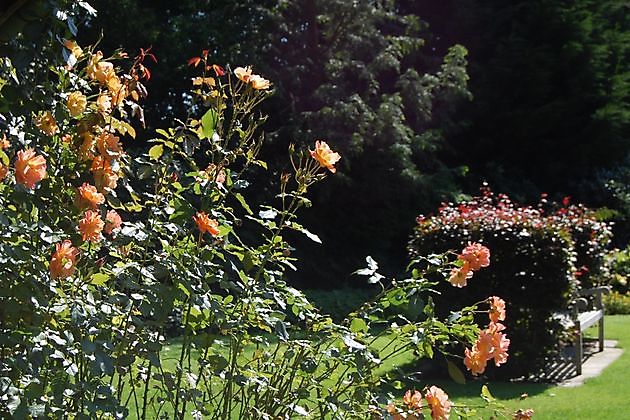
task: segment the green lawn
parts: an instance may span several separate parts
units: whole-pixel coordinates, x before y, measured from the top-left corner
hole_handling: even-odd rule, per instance
[[[606,316],[606,338],[618,340],[618,347],[625,349],[624,353],[598,377],[588,380],[581,386],[568,388],[539,384],[509,383],[486,383],[495,397],[511,409],[522,408],[534,408],[536,420],[545,419],[625,419],[630,418],[630,352],[626,351],[630,348],[630,316],[625,315]],[[462,386],[448,382],[439,383],[456,403],[478,404],[481,387],[485,382],[472,382]],[[524,393],[529,394],[527,398],[520,401],[519,397]],[[485,412],[482,417],[489,418],[491,413]]]
[[[459,385],[449,381],[433,381],[424,385],[435,384],[443,388],[456,404],[466,404],[470,406],[479,406],[482,402],[480,395],[482,386],[486,384],[497,399],[512,411],[518,408],[533,408],[535,412],[534,419],[629,419],[630,408],[630,353],[626,351],[621,357],[604,371],[599,377],[588,380],[584,385],[573,388],[566,388],[543,384],[487,382],[480,380],[470,381],[465,385]],[[625,349],[630,348],[630,315],[615,315],[606,317],[606,338],[618,340],[618,346]],[[164,349],[163,358],[165,365],[174,365],[181,347],[178,341],[174,340]],[[413,362],[413,354],[401,354],[380,369],[383,373],[399,366],[403,367]],[[477,412],[482,419],[490,418],[493,412],[481,410]],[[396,395],[404,392],[391,389]],[[522,394],[527,394],[528,398],[520,399]]]

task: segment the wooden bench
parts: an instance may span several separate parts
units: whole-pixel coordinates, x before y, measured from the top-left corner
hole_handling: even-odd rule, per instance
[[[573,309],[572,318],[576,328],[577,337],[575,344],[575,363],[578,375],[582,375],[583,345],[583,332],[588,328],[598,322],[598,331],[599,351],[604,351],[604,308],[602,299],[602,295],[610,292],[610,288],[606,286],[603,286],[594,288],[581,290],[579,294],[580,297],[574,302]]]

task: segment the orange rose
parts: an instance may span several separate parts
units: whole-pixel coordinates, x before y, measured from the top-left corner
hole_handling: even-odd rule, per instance
[[[449,282],[455,287],[461,288],[467,285],[467,280],[471,278],[473,274],[472,270],[471,270],[468,262],[464,262],[463,266],[459,268],[454,268],[451,272],[449,278]]]
[[[80,58],[83,53],[83,50],[77,45],[76,41],[70,40],[64,40],[64,46],[73,54],[76,59]]]
[[[99,193],[95,187],[87,183],[83,183],[78,189],[77,202],[77,206],[80,208],[90,208],[96,210],[99,206],[105,202],[105,198],[103,194]]]
[[[193,219],[197,225],[198,229],[203,233],[210,233],[215,238],[220,232],[218,228],[218,222],[214,219],[210,219],[205,212],[198,212],[193,218]]]
[[[50,111],[46,111],[35,118],[35,123],[36,127],[40,129],[44,133],[51,136],[57,133],[59,129],[55,120]]]
[[[415,391],[407,390],[403,397],[403,403],[405,403],[410,410],[418,411],[422,410],[422,395],[420,391]]]
[[[271,84],[269,80],[265,79],[258,75],[251,75],[248,80],[251,84],[254,89],[259,90],[268,90]]]
[[[50,273],[52,278],[65,278],[69,277],[74,273],[76,266],[75,264],[77,256],[79,252],[72,244],[70,240],[65,240],[61,243],[56,244],[56,248],[51,258],[49,266]]]
[[[461,259],[468,262],[472,271],[478,271],[480,268],[489,266],[490,262],[490,252],[488,248],[478,243],[469,243],[464,249],[459,257]]]
[[[122,224],[122,220],[119,214],[114,210],[109,210],[106,215],[104,232],[107,234],[111,234],[113,230],[120,228]]]
[[[15,163],[15,173],[16,183],[25,185],[28,189],[34,189],[36,184],[42,180],[46,175],[46,161],[44,157],[40,155],[36,155],[34,149],[26,149],[17,153],[17,159]]]
[[[90,169],[93,173],[96,186],[99,191],[103,191],[105,189],[115,189],[117,186],[117,181],[119,177],[114,171],[109,160],[101,155],[99,155],[94,158]]]
[[[248,83],[251,75],[252,74],[252,70],[251,66],[248,66],[244,68],[242,67],[238,67],[234,70],[234,74],[236,75],[238,79],[245,83]]]
[[[122,147],[119,142],[120,138],[107,131],[103,131],[98,138],[96,143],[97,149],[101,156],[107,158],[120,156],[123,152]]]
[[[497,296],[492,296],[488,298],[490,305],[489,317],[491,322],[495,323],[505,320],[506,315],[505,308],[505,301]]]
[[[326,142],[317,140],[315,144],[315,150],[309,151],[311,156],[323,167],[329,169],[333,173],[337,172],[334,166],[342,157],[337,153],[332,151]]]
[[[76,117],[80,115],[85,111],[87,104],[87,99],[85,95],[78,91],[70,93],[67,100],[67,107],[71,116]]]
[[[448,398],[448,395],[440,388],[435,386],[431,386],[427,391],[425,397],[431,409],[431,415],[433,420],[440,419],[449,419],[452,403]]]
[[[93,80],[97,80],[100,84],[105,84],[110,76],[114,73],[114,68],[112,63],[101,60],[103,56],[102,52],[98,51],[90,60],[87,67],[87,75]]]
[[[99,242],[102,238],[101,233],[104,227],[104,223],[101,218],[99,213],[97,211],[89,210],[85,212],[83,219],[80,220],[79,225],[79,231],[82,235],[82,240],[85,241],[87,240],[91,242],[95,243]]]
[[[124,100],[128,93],[127,88],[121,81],[119,77],[112,73],[108,79],[107,78],[107,83],[108,89],[112,97],[113,103],[117,106],[121,105],[122,101]]]

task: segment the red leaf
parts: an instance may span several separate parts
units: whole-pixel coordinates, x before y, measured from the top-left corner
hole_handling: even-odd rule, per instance
[[[201,57],[193,57],[188,60],[188,65],[191,66],[197,67],[198,65],[201,61]]]

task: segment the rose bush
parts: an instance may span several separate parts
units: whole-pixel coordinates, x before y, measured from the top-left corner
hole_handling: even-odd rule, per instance
[[[146,62],[157,61],[150,51],[143,50],[131,61],[122,50],[108,57],[100,51],[65,40],[64,63],[52,63],[40,88],[46,91],[34,112],[11,114],[3,142],[0,194],[0,320],[0,414],[16,417],[85,418],[287,418],[291,417],[334,418],[398,417],[393,398],[380,387],[391,380],[378,372],[384,361],[409,350],[428,358],[455,345],[462,347],[456,358],[477,353],[474,372],[481,372],[481,359],[504,363],[508,342],[498,323],[503,315],[500,299],[483,300],[443,320],[437,316],[432,295],[436,275],[446,279],[464,263],[474,272],[487,265],[487,249],[473,243],[453,262],[448,253],[426,261],[418,256],[410,266],[410,278],[384,283],[375,263],[360,272],[382,286],[382,292],[338,324],[322,314],[297,290],[284,283],[283,271],[294,268],[286,231],[298,231],[319,242],[319,238],[297,222],[297,211],[310,203],[306,195],[310,186],[334,172],[340,157],[325,141],[316,140],[314,150],[290,151],[292,173],[281,174],[278,201],[253,210],[245,197],[256,168],[267,168],[258,155],[265,139],[261,127],[265,120],[257,106],[270,94],[271,82],[244,66],[231,71],[211,62],[207,50],[188,62],[201,74],[193,78],[189,118],[157,132],[148,151],[129,149],[136,132],[131,120],[144,121],[140,100],[147,94],[142,82],[152,76]],[[454,406],[443,391],[433,385],[423,390],[432,418],[448,418],[451,413],[465,413],[467,408]],[[175,319],[181,342],[176,360],[165,359],[167,327]],[[473,319],[479,305],[490,302],[491,326],[481,332]],[[420,397],[413,393],[405,402],[421,416]],[[4,62],[3,71],[11,72],[11,62]]]

